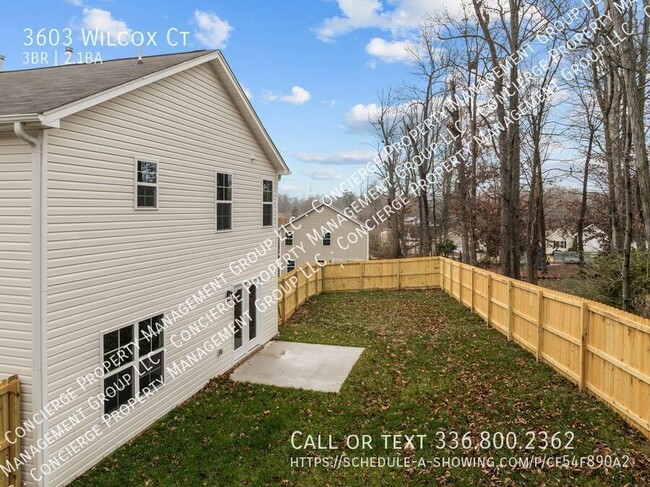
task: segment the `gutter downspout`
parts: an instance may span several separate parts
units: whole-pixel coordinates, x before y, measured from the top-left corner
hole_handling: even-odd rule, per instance
[[[29,144],[32,150],[31,159],[31,213],[32,219],[31,248],[32,314],[32,349],[33,371],[32,384],[33,394],[32,415],[43,410],[47,402],[47,379],[46,375],[47,351],[46,341],[47,323],[47,262],[46,258],[47,246],[47,171],[45,144],[45,135],[43,131],[39,131],[38,139],[27,134],[24,129],[24,122],[14,122],[14,132],[19,139]],[[48,485],[47,476],[42,474],[40,469],[47,459],[47,446],[36,457],[36,461],[34,466],[36,475],[41,475],[43,479],[35,484],[43,486]],[[34,432],[34,443],[48,431],[48,421],[45,416],[42,424],[36,424]]]

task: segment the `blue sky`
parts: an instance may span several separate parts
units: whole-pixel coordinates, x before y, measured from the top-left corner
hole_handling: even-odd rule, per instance
[[[6,56],[5,71],[43,66],[41,55],[37,54],[38,61],[25,63],[25,53],[46,52],[51,66],[56,51],[59,61],[65,56],[62,42],[54,47],[48,38],[44,46],[26,45],[30,28],[35,42],[38,31],[44,28],[47,37],[51,32],[55,43],[57,31],[63,41],[70,28],[75,55],[106,59],[137,56],[138,48],[134,46],[83,46],[81,31],[129,32],[137,42],[136,32],[143,32],[145,42],[154,31],[156,44],[142,47],[145,55],[209,48],[221,48],[237,77],[250,95],[253,105],[293,172],[281,181],[280,190],[298,197],[327,192],[373,157],[373,139],[367,123],[367,113],[372,110],[379,91],[389,86],[398,87],[408,76],[406,47],[423,15],[430,9],[440,8],[441,0],[372,0],[273,0],[174,1],[80,0],[23,0],[4,4],[0,32],[0,53]],[[181,35],[172,31],[172,41],[179,41],[179,46],[167,45],[167,31],[172,28],[188,32],[186,46],[180,45]]]

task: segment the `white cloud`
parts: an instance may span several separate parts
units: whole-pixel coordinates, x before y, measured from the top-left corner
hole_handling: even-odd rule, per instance
[[[311,99],[311,95],[308,91],[303,88],[299,86],[294,86],[291,90],[291,95],[282,95],[269,91],[265,91],[264,98],[268,101],[280,101],[290,103],[296,105],[304,104]]]
[[[344,16],[327,18],[323,22],[316,30],[316,34],[319,39],[327,42],[332,40],[336,37],[361,27],[386,27],[388,24],[388,19],[382,16],[380,12],[383,8],[381,0],[338,0],[338,4]]]
[[[459,12],[463,0],[337,0],[342,15],[325,19],[315,30],[316,36],[321,40],[327,42],[333,41],[337,37],[361,28],[376,28],[388,30],[394,33],[408,31],[418,27],[426,15],[447,10],[452,13]]]
[[[67,0],[67,2],[75,6],[82,6],[84,5],[83,0]]]
[[[113,37],[117,37],[122,32],[130,33],[131,31],[123,20],[114,19],[110,11],[97,8],[89,8],[85,7],[83,10],[82,27],[89,30],[95,30],[109,34]]]
[[[307,170],[303,172],[312,179],[317,180],[339,180],[343,179],[342,175],[334,169],[327,168],[329,169],[319,169]]]
[[[349,130],[353,132],[365,132],[372,131],[372,127],[369,121],[373,121],[377,119],[380,113],[380,107],[374,103],[366,105],[362,104],[358,104],[351,108],[346,115],[345,123]]]
[[[378,37],[375,37],[370,41],[366,47],[366,52],[372,56],[378,58],[387,63],[403,62],[408,61],[412,58],[413,54],[417,49],[417,46],[410,41],[387,41]]]
[[[227,21],[222,19],[214,13],[194,10],[194,19],[199,28],[195,33],[196,39],[205,47],[212,49],[219,49],[224,48],[233,28]]]
[[[282,96],[279,100],[295,104],[302,104],[310,100],[311,96],[308,91],[299,86],[294,86],[291,90],[291,95]]]
[[[387,41],[383,39],[375,37],[366,46],[366,52],[371,55],[387,63],[400,62],[408,62],[418,47],[412,42],[407,40],[403,41]]]
[[[310,153],[300,152],[295,154],[295,157],[303,162],[327,165],[356,165],[365,164],[372,160],[376,153],[369,151],[352,150],[348,151],[327,153]]]

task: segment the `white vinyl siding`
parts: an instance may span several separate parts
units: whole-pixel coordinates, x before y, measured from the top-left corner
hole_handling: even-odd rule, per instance
[[[314,267],[317,261],[331,262],[339,261],[367,260],[369,256],[368,251],[368,236],[363,234],[359,225],[348,219],[339,224],[338,213],[327,206],[321,206],[319,211],[315,210],[308,213],[295,221],[295,228],[288,224],[284,229],[285,235],[289,232],[293,232],[293,243],[288,245],[285,238],[280,240],[280,254],[286,254],[292,248],[296,249],[297,255],[296,259],[291,253],[291,259],[295,260],[295,267],[299,267],[310,261]],[[324,245],[325,234],[330,228],[330,245]],[[354,234],[352,238],[348,241],[348,234]],[[334,227],[328,222],[332,222],[339,227]],[[304,254],[298,249],[304,247]],[[307,237],[312,234],[312,241]],[[283,273],[287,272],[286,267]]]
[[[0,376],[17,374],[21,381],[21,418],[26,419],[32,415],[32,352],[31,239],[33,221],[31,217],[31,147],[13,136],[0,136]],[[23,439],[23,447],[27,447],[34,441],[31,433]],[[23,473],[34,467],[30,461],[23,469]]]
[[[230,274],[229,263],[244,257],[267,238],[275,242],[273,227],[261,228],[260,221],[262,179],[277,181],[277,174],[210,66],[201,65],[64,119],[59,130],[52,130],[49,140],[50,207],[48,240],[49,386],[50,400],[74,385],[77,377],[89,373],[101,363],[101,333],[162,312],[168,313],[222,273],[230,285],[249,279],[276,260],[276,248],[235,278]],[[200,389],[208,380],[232,367],[232,340],[223,345],[223,354],[212,353],[175,380],[165,377],[165,385],[118,424],[106,429],[100,438],[50,476],[51,486],[68,482]],[[171,338],[225,299],[226,286],[181,318],[165,334],[165,367],[185,357],[231,321],[231,313],[218,319],[214,324],[178,347],[170,345]],[[133,159],[143,154],[159,162],[160,171],[158,211],[133,211]],[[237,185],[232,206],[238,210],[230,232],[215,232],[215,172],[231,173]],[[277,312],[272,308],[259,314],[260,343],[265,343],[277,333]],[[67,441],[101,421],[99,412],[85,406],[86,420],[68,436]],[[84,406],[89,397],[100,392],[101,380],[81,393],[69,409]],[[276,281],[263,285],[265,296],[275,289]],[[51,448],[51,456],[67,445],[62,440]],[[52,425],[65,419],[61,413],[51,420]]]

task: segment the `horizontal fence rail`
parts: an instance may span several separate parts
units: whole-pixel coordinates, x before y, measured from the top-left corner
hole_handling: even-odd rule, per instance
[[[18,376],[14,375],[7,378],[0,378],[0,435],[0,464],[6,465],[14,460],[19,454],[21,450],[21,438],[15,435],[16,429],[20,424],[20,382]],[[20,469],[18,469],[7,476],[4,472],[0,472],[0,487],[21,486],[21,478]]]
[[[593,301],[530,284],[442,257],[419,258],[328,263],[320,267],[306,265],[279,278],[281,297],[278,304],[279,320],[284,323],[310,297],[324,292],[440,288],[481,317],[492,327],[570,380],[582,390],[589,391],[609,405],[650,439],[650,320]]]

